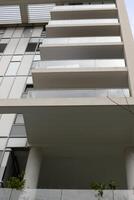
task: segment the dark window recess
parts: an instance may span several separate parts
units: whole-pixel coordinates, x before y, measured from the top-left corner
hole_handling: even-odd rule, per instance
[[[7,45],[6,43],[0,43],[0,53],[3,53]]]
[[[35,51],[37,47],[38,43],[28,43],[26,50],[26,52],[35,52]]]
[[[83,5],[83,3],[69,3],[69,5]]]
[[[41,42],[39,42],[37,47],[36,51],[40,51],[39,47],[41,46],[39,45],[43,43]]]
[[[33,89],[33,84],[27,84],[24,91],[25,92],[31,89]]]
[[[43,31],[46,31],[46,25],[43,26]]]

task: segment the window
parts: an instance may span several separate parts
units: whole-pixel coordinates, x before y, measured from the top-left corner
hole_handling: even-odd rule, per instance
[[[83,5],[83,3],[69,3],[69,5]]]
[[[24,124],[24,119],[22,114],[17,114],[16,117],[14,124]]]
[[[15,76],[18,70],[20,63],[21,62],[10,62],[8,69],[6,73],[6,76]]]
[[[33,28],[34,27],[28,27],[24,28],[24,30],[22,36],[23,37],[31,37],[32,36]]]
[[[0,53],[3,53],[7,45],[7,43],[0,43]]]
[[[40,55],[35,55],[34,57],[34,61],[40,61]]]
[[[30,43],[28,43],[26,50],[26,52],[35,52],[37,47],[38,43],[32,42]]]
[[[13,56],[12,61],[15,62],[20,62],[22,60],[22,56]]]
[[[41,32],[41,37],[44,38],[46,37],[46,30],[45,29],[47,28],[43,29],[42,34]]]
[[[5,30],[6,29],[0,29],[0,37],[1,39],[4,34]]]
[[[43,42],[39,42],[37,47],[36,51],[40,51],[40,49],[39,48],[42,43]]]
[[[27,84],[24,91],[22,95],[22,98],[27,98],[28,94],[29,91],[33,90],[33,84]]]

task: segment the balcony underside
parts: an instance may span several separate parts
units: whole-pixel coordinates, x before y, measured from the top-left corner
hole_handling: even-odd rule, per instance
[[[36,89],[41,89],[62,88],[127,88],[128,86],[128,76],[127,69],[125,68],[88,68],[84,67],[86,68],[76,69],[67,69],[63,68],[57,69],[36,69],[32,71],[33,81],[35,90]]]
[[[40,46],[41,58],[43,60],[62,60],[67,59],[65,60],[74,59],[100,59],[115,58],[119,59],[124,57],[123,43],[119,42],[114,42],[116,43],[108,43],[86,44],[63,44],[58,43],[56,44],[43,44]]]
[[[63,19],[61,20],[72,19],[96,19],[103,18],[101,19],[110,18],[117,18],[118,16],[117,12],[117,8],[113,8],[109,9],[111,8],[103,9],[90,9],[90,6],[86,5],[87,8],[83,9],[78,7],[78,9],[73,9],[71,10],[68,6],[68,9],[65,8],[61,9],[61,7],[58,11],[58,6],[54,9],[51,11],[51,19],[54,20],[59,20]],[[89,6],[89,10],[88,8]]]
[[[82,24],[74,25],[72,24],[64,26],[64,24],[60,26],[57,27],[55,24],[55,26],[49,25],[46,26],[46,33],[48,38],[55,37],[79,37],[86,36],[84,37],[93,36],[119,36],[120,34],[120,25],[118,24],[113,23],[109,24],[105,24],[101,23],[103,24],[88,24],[86,25]]]
[[[131,145],[134,143],[133,136],[133,129],[134,117],[133,113],[134,107],[134,102],[133,98],[116,98],[112,97],[98,98],[52,98],[39,99],[37,96],[37,99],[9,100],[0,101],[0,113],[22,113],[24,116],[29,143],[36,146],[46,146],[49,152],[52,148],[55,155],[54,147],[58,148],[57,154],[62,154],[63,152],[62,146],[66,146],[64,148],[66,154],[70,154],[68,150],[68,145],[75,147],[79,146],[79,144],[83,145],[87,148],[92,144],[117,144],[125,146],[126,145]],[[74,153],[78,154],[81,153],[77,151]],[[96,137],[98,138],[96,142]]]

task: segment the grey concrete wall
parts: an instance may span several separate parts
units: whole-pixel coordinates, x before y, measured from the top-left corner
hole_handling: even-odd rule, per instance
[[[126,188],[125,171],[125,166],[123,158],[123,156],[116,156],[116,157],[109,154],[110,155],[100,155],[96,148],[93,153],[92,151],[92,157],[71,157],[52,157],[44,158],[41,169],[38,187],[40,188],[67,189],[88,189],[90,188],[90,184],[95,181],[99,182],[108,182],[111,180],[115,180],[120,188]]]

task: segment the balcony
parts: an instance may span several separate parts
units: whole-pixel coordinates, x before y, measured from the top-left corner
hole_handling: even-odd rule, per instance
[[[32,66],[33,71],[34,70],[38,70],[53,69],[79,69],[77,70],[84,68],[88,68],[86,69],[93,68],[122,68],[126,67],[126,64],[124,59],[93,59],[81,60],[77,59],[79,60],[63,60],[45,61],[35,61]]]
[[[43,43],[40,46],[41,59],[44,60],[69,60],[74,59],[72,60],[81,59],[119,59],[124,58],[124,48],[123,44],[120,39],[121,38],[107,37],[97,37],[99,38],[88,37],[80,38],[82,37],[77,37],[75,38],[52,38],[44,39]]]
[[[46,27],[46,31],[47,37],[51,38],[52,37],[74,37],[93,36],[119,36],[120,34],[120,24],[118,23],[118,19],[85,19],[81,20],[54,20],[50,21],[48,25]]]
[[[69,89],[75,88],[79,89],[81,88],[85,89],[94,88],[116,88],[127,88],[128,86],[128,73],[126,68],[117,67],[105,68],[107,67],[101,68],[87,67],[79,68],[78,64],[74,65],[69,65],[67,69],[67,65],[62,67],[62,65],[59,69],[55,68],[48,68],[50,69],[44,68],[40,68],[33,70],[32,71],[33,80],[35,89],[57,89],[61,88],[65,89],[71,88]]]
[[[116,18],[118,16],[117,13],[117,9],[115,5],[115,4],[100,4],[96,5],[84,5],[66,6],[56,6],[51,12],[51,19],[57,20],[66,19],[82,19],[103,18]]]

